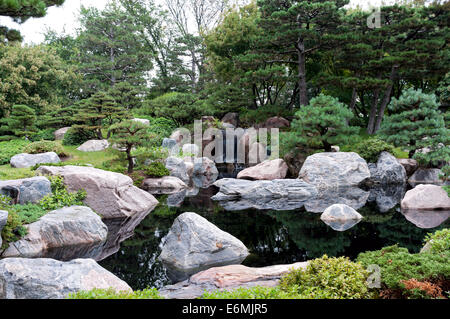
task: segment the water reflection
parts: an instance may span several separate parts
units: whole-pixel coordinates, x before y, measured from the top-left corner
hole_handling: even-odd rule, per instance
[[[434,210],[430,211],[424,210],[402,210],[402,213],[408,221],[412,223],[416,226],[422,229],[429,229],[437,227],[446,222],[450,215],[450,210]]]

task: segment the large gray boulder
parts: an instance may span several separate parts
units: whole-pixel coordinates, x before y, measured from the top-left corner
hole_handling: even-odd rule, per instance
[[[193,164],[192,176],[193,180],[195,186],[201,188],[206,188],[212,185],[218,178],[219,172],[214,162],[210,159],[206,157],[200,158],[195,158]]]
[[[371,180],[375,183],[384,185],[395,184],[405,184],[407,177],[405,168],[400,164],[394,156],[387,152],[382,152],[380,155],[376,164],[369,164],[369,167],[371,175]]]
[[[71,127],[66,127],[59,129],[54,132],[55,141],[56,140],[63,140],[65,135]]]
[[[36,171],[41,174],[62,176],[69,192],[74,192],[83,189],[88,193],[84,203],[104,218],[124,218],[144,212],[149,212],[155,208],[158,202],[151,194],[134,186],[132,179],[128,176],[118,173],[97,169],[92,167],[72,166],[57,167],[47,166],[42,166]]]
[[[439,169],[435,168],[418,168],[414,173],[408,180],[409,184],[413,187],[414,187],[420,184],[425,184],[442,185],[447,184],[449,183],[444,183],[439,177],[442,173],[443,172]]]
[[[93,152],[102,151],[108,148],[109,146],[109,142],[106,140],[90,140],[88,141],[87,141],[77,148],[78,151],[87,152]]]
[[[406,192],[405,196],[401,202],[401,209],[426,210],[450,210],[450,199],[447,193],[441,186],[421,184],[410,190]]]
[[[170,176],[172,176],[176,177],[180,179],[187,184],[189,184],[190,178],[187,172],[187,167],[183,159],[175,157],[168,157],[165,162],[165,166],[170,172]]]
[[[249,199],[254,200],[259,199],[291,199],[299,201],[305,201],[314,197],[318,194],[316,187],[298,179],[283,179],[268,181],[253,181],[238,179],[227,178],[216,181],[214,185],[220,188],[219,192],[211,199],[221,201],[228,200]]]
[[[168,234],[163,240],[163,244],[161,254],[159,258],[167,267],[172,280],[180,281],[197,272],[213,267],[234,264],[240,264],[249,254],[247,249],[243,243],[232,235],[221,230],[204,218],[194,213],[187,212],[182,214],[176,218]]]
[[[15,180],[0,181],[0,194],[6,195],[12,198],[15,203],[22,204],[33,203],[37,203],[44,197],[52,193],[51,188],[51,183],[47,178],[42,176],[37,177]]]
[[[342,204],[334,204],[326,209],[321,215],[320,219],[333,229],[337,231],[344,231],[349,229],[357,224],[363,217],[355,210],[349,206]]]
[[[288,167],[283,159],[275,159],[273,160],[267,160],[259,164],[245,169],[239,172],[237,176],[238,179],[261,180],[266,180],[283,179],[287,176]]]
[[[7,222],[8,218],[8,212],[6,211],[0,210],[0,234],[1,234],[2,231]],[[2,239],[0,235],[0,237],[0,249],[2,245]]]
[[[159,290],[160,294],[164,297],[170,299],[194,299],[200,297],[204,292],[221,291],[228,291],[243,287],[248,288],[257,286],[268,287],[274,287],[278,285],[280,278],[289,272],[294,269],[306,269],[309,262],[300,262],[298,263],[283,265],[277,265],[258,268],[248,267],[241,265],[231,265],[211,268],[198,273],[192,276],[187,280],[181,282],[174,285],[168,285]]]
[[[370,178],[370,172],[366,161],[356,153],[352,152],[332,152],[330,153],[319,153],[309,156],[304,163],[299,174],[299,178],[310,184],[323,188],[346,186],[358,186]]]
[[[63,262],[52,259],[44,258],[37,259],[17,258],[7,258],[0,261],[0,299],[64,299],[71,293],[75,293],[79,291],[88,291],[95,288],[102,289],[106,289],[111,288],[117,291],[122,291],[131,292],[132,290],[129,285],[112,274],[100,266],[93,259],[77,259],[67,262]]]
[[[408,177],[412,175],[417,169],[419,166],[417,161],[413,159],[408,159],[400,158],[396,160],[405,168],[406,173]]]
[[[170,156],[174,156],[178,154],[180,149],[178,145],[176,140],[171,138],[164,138],[162,142],[162,147],[168,150],[168,152]]]
[[[11,243],[1,256],[2,258],[11,257],[36,258],[51,258],[61,260],[69,260],[77,258],[95,258],[100,252],[102,247],[106,240],[108,229],[99,216],[88,207],[80,206],[71,206],[52,211],[41,217],[38,221],[26,226],[27,230],[27,235],[18,241]]]
[[[26,168],[31,167],[37,164],[50,163],[57,163],[61,162],[59,156],[54,152],[46,152],[48,153],[32,154],[23,153],[15,155],[11,158],[10,163],[11,167],[18,168]]]
[[[146,190],[152,194],[171,194],[179,192],[188,187],[183,181],[176,177],[172,176],[165,176],[160,178],[148,178],[143,181],[142,188]]]

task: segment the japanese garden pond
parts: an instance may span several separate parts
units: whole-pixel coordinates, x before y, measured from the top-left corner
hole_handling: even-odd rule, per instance
[[[346,256],[354,260],[360,252],[379,249],[383,247],[396,244],[408,248],[410,252],[419,252],[426,234],[449,226],[449,211],[403,214],[399,204],[401,197],[397,198],[390,209],[383,208],[373,199],[366,200],[358,210],[364,217],[359,223],[344,231],[336,231],[321,220],[316,208],[306,205],[309,211],[303,207],[286,211],[267,209],[246,208],[239,210],[234,206],[211,200],[212,196],[218,192],[218,188],[212,186],[208,188],[200,189],[195,196],[180,197],[173,203],[173,195],[154,195],[161,203],[156,209],[134,221],[127,221],[127,227],[115,225],[121,235],[111,241],[112,245],[98,260],[100,265],[128,283],[134,289],[143,289],[149,287],[159,288],[171,283],[164,265],[157,259],[161,251],[161,240],[168,232],[175,218],[185,212],[194,212],[204,217],[218,227],[238,238],[248,247],[250,254],[241,264],[253,267],[260,267],[278,264],[288,264],[320,257],[326,254],[330,256]]]

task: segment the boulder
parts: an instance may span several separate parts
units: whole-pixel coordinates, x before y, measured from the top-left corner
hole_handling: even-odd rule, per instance
[[[195,144],[185,144],[184,146],[183,144],[182,150],[183,154],[189,154],[194,157],[196,157],[200,155],[200,151],[199,147]]]
[[[180,145],[184,138],[190,138],[190,136],[184,136],[187,135],[187,132],[182,132],[182,130],[176,130],[170,135],[170,139],[174,139],[176,142],[176,143]]]
[[[18,241],[11,243],[1,256],[3,258],[12,257],[35,258],[51,258],[59,260],[69,260],[77,258],[95,258],[100,252],[102,247],[106,240],[108,229],[99,216],[88,207],[80,206],[73,206],[63,208],[49,212],[37,221],[27,226],[27,235]]]
[[[8,258],[0,260],[0,299],[64,299],[71,293],[75,293],[82,290],[86,292],[95,288],[102,289],[106,289],[111,288],[117,291],[122,291],[131,292],[132,290],[127,284],[100,266],[93,259],[77,259],[67,262],[63,262],[47,258],[32,259],[22,258]]]
[[[150,125],[150,121],[147,119],[135,118],[131,120],[137,122],[144,124],[145,125]]]
[[[286,119],[282,117],[278,116],[273,117],[269,118],[262,124],[258,125],[258,128],[264,128],[268,129],[275,128],[283,128],[290,127],[290,122]]]
[[[60,129],[59,129],[54,132],[55,141],[56,140],[63,140],[64,138],[64,136],[71,127],[65,127]]]
[[[366,161],[356,153],[352,152],[329,152],[327,153],[319,153],[309,156],[304,163],[299,174],[299,178],[310,184],[323,188],[346,186],[358,186],[370,178],[370,172]]]
[[[418,166],[419,166],[417,161],[413,159],[397,159],[397,160],[405,169],[406,173],[408,177],[410,176],[417,170]]]
[[[377,185],[376,185],[370,189],[370,194],[368,199],[369,203],[375,201],[379,211],[383,213],[388,211],[396,206],[400,203],[404,196],[406,191],[406,183],[404,184]]]
[[[289,172],[289,176],[295,177],[295,178],[299,176],[299,173],[302,167],[308,156],[309,150],[299,149],[300,148],[296,148],[287,153],[284,157],[284,159],[288,167]]]
[[[382,152],[379,156],[376,164],[369,164],[370,173],[372,182],[379,184],[385,185],[392,184],[405,184],[407,176],[405,168],[400,164],[394,156],[387,152]]]
[[[206,188],[210,186],[217,180],[219,173],[214,162],[205,156],[201,158],[195,158],[194,160],[192,173],[193,181],[195,186],[201,188]]]
[[[0,181],[0,194],[8,196],[12,198],[14,203],[22,204],[33,203],[37,203],[44,197],[52,193],[51,188],[51,184],[49,180],[45,177],[40,176],[36,177],[16,180]]]
[[[355,210],[349,206],[342,204],[334,204],[326,209],[321,215],[321,220],[325,222],[329,226],[333,229],[337,231],[343,231],[347,230],[357,224],[363,217]]]
[[[413,187],[414,187],[420,184],[425,184],[442,185],[446,184],[438,177],[443,173],[440,169],[434,168],[418,168],[414,173],[408,180],[409,184]]]
[[[179,152],[179,147],[176,140],[174,139],[168,138],[164,138],[162,143],[162,147],[167,149],[170,156],[173,156],[178,154]]]
[[[192,276],[188,280],[172,285],[166,286],[159,290],[161,295],[166,298],[175,299],[194,299],[200,297],[205,291],[210,292],[218,290],[222,291],[227,290],[233,290],[242,287],[246,288],[258,286],[271,287],[277,286],[281,277],[293,269],[306,269],[308,262],[300,262],[287,265],[277,265],[258,268],[248,267],[241,265],[231,265],[211,268],[198,273]]]
[[[166,176],[159,178],[148,178],[143,181],[142,188],[152,194],[169,194],[176,193],[188,187],[183,181],[176,177],[172,176]]]
[[[331,151],[334,152],[340,152],[340,147],[338,146],[331,146]]]
[[[8,212],[6,211],[0,210],[0,234],[1,234],[2,231],[7,222],[8,218]],[[2,239],[0,235],[0,237],[0,249],[2,245]]]
[[[40,174],[59,175],[64,178],[64,183],[67,187],[68,191],[73,192],[83,189],[88,193],[84,203],[98,213],[104,218],[120,218],[129,217],[135,214],[143,212],[149,212],[155,208],[158,202],[151,194],[134,186],[132,179],[128,176],[122,174],[89,167],[75,166],[54,167],[48,166],[42,166],[36,171]]]
[[[441,186],[433,185],[429,185],[421,184],[410,190],[406,192],[405,196],[401,202],[401,208],[404,209],[427,210],[432,210],[439,209],[446,210],[450,209],[450,199],[447,193]]]
[[[18,168],[26,168],[31,167],[37,164],[52,163],[57,163],[61,162],[59,156],[54,152],[46,152],[48,153],[32,154],[23,153],[15,155],[11,158],[10,163],[11,167]]]
[[[260,180],[264,180],[285,179],[288,169],[288,167],[284,160],[280,159],[276,159],[274,160],[267,160],[255,166],[247,168],[239,172],[237,176],[238,179]]]
[[[167,158],[165,162],[165,166],[170,172],[170,176],[172,176],[176,177],[180,179],[187,184],[189,184],[190,180],[190,178],[187,172],[187,167],[183,159],[171,156]]]
[[[224,232],[204,218],[194,213],[187,212],[180,215],[176,218],[168,234],[163,240],[163,244],[161,254],[158,258],[167,266],[171,280],[184,280],[190,275],[212,267],[241,263],[249,254],[247,249],[242,242],[228,233]]]
[[[109,146],[109,142],[106,140],[90,140],[88,141],[87,141],[77,148],[78,151],[87,152],[93,152],[102,151],[108,148]]]
[[[215,182],[213,186],[220,187],[219,192],[211,199],[220,201],[231,200],[246,199],[250,200],[273,199],[279,199],[301,201],[306,201],[318,195],[316,187],[298,179],[284,179],[268,181],[252,181],[239,179],[225,178]]]
[[[239,126],[239,114],[237,113],[228,113],[222,118],[221,122],[224,123],[228,123],[232,125],[233,127],[234,128]]]

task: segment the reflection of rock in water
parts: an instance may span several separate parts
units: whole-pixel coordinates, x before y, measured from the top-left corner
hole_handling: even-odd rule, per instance
[[[202,188],[207,188],[209,187],[217,180],[218,174],[211,174],[209,175],[193,175],[192,180],[195,187]]]
[[[305,208],[308,212],[321,213],[328,207],[334,204],[345,204],[351,207],[356,210],[364,206],[366,203],[369,196],[370,192],[369,192],[357,187],[337,187],[333,188],[320,188],[318,196],[305,202]]]
[[[340,221],[337,220],[333,221],[327,220],[323,222],[334,230],[337,231],[345,231],[353,227],[361,221],[362,220],[358,220],[352,219],[354,220]]]
[[[180,207],[184,200],[186,196],[187,191],[185,190],[183,190],[183,191],[169,195],[166,202],[168,207]]]
[[[368,199],[369,203],[375,201],[380,211],[384,213],[388,211],[400,203],[405,194],[406,190],[406,184],[399,184],[395,185],[377,185],[370,190],[370,194]]]
[[[223,207],[226,211],[237,211],[244,210],[252,208],[256,209],[265,210],[286,211],[298,209],[303,207],[305,202],[303,201],[298,201],[291,199],[284,198],[278,199],[262,198],[254,200],[248,199],[243,199],[236,201],[219,201],[219,205]]]
[[[139,213],[125,219],[121,219],[117,218],[113,219],[108,219],[102,220],[108,228],[108,234],[107,239],[100,253],[97,257],[92,257],[96,260],[99,261],[104,259],[111,255],[115,254],[120,248],[120,243],[133,235],[135,229],[141,222],[151,211]]]
[[[437,227],[446,221],[450,216],[450,210],[429,210],[431,211],[423,210],[402,210],[402,213],[408,221],[420,228],[425,229],[433,228]]]

